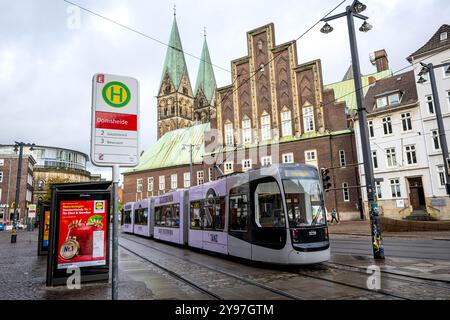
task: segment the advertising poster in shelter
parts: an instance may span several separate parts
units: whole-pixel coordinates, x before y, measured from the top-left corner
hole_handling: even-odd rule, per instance
[[[59,237],[57,253],[57,269],[65,269],[71,266],[85,267],[92,266],[102,266],[106,265],[107,253],[107,205],[106,200],[64,200],[60,202]]]

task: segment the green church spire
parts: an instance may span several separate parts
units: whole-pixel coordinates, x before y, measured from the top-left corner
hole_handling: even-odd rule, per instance
[[[170,38],[164,64],[161,80],[161,84],[167,72],[170,78],[174,85],[177,90],[180,85],[181,80],[184,74],[185,74],[189,77],[183,50],[180,36],[178,28],[175,13],[174,18],[170,36]]]
[[[213,99],[214,92],[217,86],[212,64],[206,39],[206,33],[205,35],[200,64],[198,72],[194,94],[195,96],[198,94],[198,90],[202,89],[203,92],[209,103],[211,103],[212,97]]]

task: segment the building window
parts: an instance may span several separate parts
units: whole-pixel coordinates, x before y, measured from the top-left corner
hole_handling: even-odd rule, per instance
[[[261,127],[262,139],[263,141],[271,139],[270,121],[270,117],[269,115],[265,115],[261,117]]]
[[[139,179],[137,179],[137,193],[139,193],[143,192],[143,179],[141,178]]]
[[[4,166],[4,159],[0,159],[0,166]],[[449,91],[449,93],[450,93],[450,92]]]
[[[27,183],[31,186],[33,186],[33,178],[31,174],[28,174],[27,177]]]
[[[0,183],[3,182],[3,173],[4,172],[0,171]],[[1,200],[1,199],[0,198],[0,200]]]
[[[312,106],[308,107],[303,108],[303,114],[304,122],[305,132],[310,132],[315,131],[314,124],[314,110]]]
[[[294,157],[293,153],[286,153],[288,154],[283,154],[282,157],[283,163],[294,163]]]
[[[197,172],[197,185],[201,185],[204,184],[204,171],[202,170],[198,171]]]
[[[448,33],[446,32],[444,32],[440,34],[440,41],[444,41],[448,39]]]
[[[32,192],[29,190],[27,190],[26,193],[26,201],[31,202],[32,198]]]
[[[395,148],[388,148],[387,150],[386,148],[387,166],[388,167],[395,167],[397,164],[396,157],[396,153]]]
[[[369,133],[369,137],[372,138],[374,137],[374,132],[373,121],[368,121],[368,127]]]
[[[400,103],[400,97],[398,93],[397,94],[389,95],[388,99],[389,101],[389,105],[394,106]]]
[[[159,176],[159,189],[160,191],[164,191],[165,189],[165,176]]]
[[[224,165],[224,173],[227,174],[233,173],[233,162],[229,161],[231,162],[225,162]]]
[[[447,66],[443,68],[444,76],[444,78],[446,78],[450,77],[450,66]],[[444,62],[446,63],[450,62],[450,60],[448,61]]]
[[[447,99],[449,108],[450,110],[450,91],[447,91]]]
[[[377,151],[372,151],[372,157],[374,169],[378,169],[378,164]]]
[[[385,97],[379,97],[381,98],[377,98],[376,105],[377,103],[377,108],[381,108],[386,107],[388,103],[387,102],[387,98]]]
[[[210,182],[213,181],[213,172],[214,168],[210,167],[208,170],[208,179]]]
[[[400,183],[399,179],[392,179],[390,180],[391,192],[392,198],[400,198],[401,196]]]
[[[233,125],[232,123],[226,123],[225,126],[225,141],[227,146],[233,146],[234,142],[234,138]]]
[[[245,119],[242,121],[242,125],[243,143],[251,143],[252,138],[251,125],[251,120],[249,119]]]
[[[288,136],[292,136],[292,129],[291,116],[291,112],[289,111],[285,111],[281,113],[282,131],[282,136],[284,137]]]
[[[251,159],[246,159],[242,161],[242,167],[243,171],[247,171],[247,170],[251,169],[252,165],[252,163]]]
[[[376,195],[378,199],[382,199],[382,194],[381,183],[380,181],[376,181]]]
[[[346,182],[342,183],[343,192],[343,196],[344,202],[349,202],[350,200],[350,196],[349,192],[348,183],[344,183]]]
[[[410,146],[405,146],[406,156],[407,160],[407,164],[410,165],[417,164],[417,159],[415,145],[408,145]]]
[[[407,112],[409,113],[405,113],[401,114],[402,123],[402,127],[404,132],[409,131],[413,130],[412,129],[411,113]]]
[[[176,190],[178,186],[177,185],[177,174],[172,174],[171,177],[171,189],[175,190],[175,188]]]
[[[41,191],[44,189],[45,185],[45,181],[41,179],[41,180],[38,181],[37,186],[38,190],[42,190]]]
[[[439,182],[441,187],[445,186],[446,182],[445,173],[444,167],[443,166],[439,166],[437,167]]]
[[[265,157],[261,157],[261,162],[262,166],[270,166],[272,163],[272,157],[270,156],[263,156]]]
[[[432,138],[433,142],[434,149],[436,150],[440,150],[440,142],[439,135],[437,130],[433,130],[431,133]]]
[[[345,150],[339,150],[340,165],[341,167],[345,167],[346,165],[346,163]]]
[[[305,151],[305,164],[311,165],[317,167],[318,167],[317,151],[315,150],[309,150]]]
[[[386,135],[391,134],[393,133],[392,128],[392,124],[391,117],[386,117],[382,119],[383,123],[383,127],[384,133]]]
[[[430,114],[434,114],[435,113],[434,109],[434,105],[433,98],[432,96],[426,96],[426,101],[428,108],[428,110]]]
[[[186,172],[183,174],[184,182],[184,188],[189,188],[191,185],[190,172]]]
[[[154,179],[153,177],[149,177],[148,180],[148,190],[149,192],[153,192],[154,188]]]

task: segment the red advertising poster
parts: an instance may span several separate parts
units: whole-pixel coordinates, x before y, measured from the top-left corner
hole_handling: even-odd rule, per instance
[[[77,200],[73,201],[60,201],[60,210],[59,233],[57,267],[59,269],[65,269],[71,266],[85,267],[90,266],[99,266],[106,265],[106,253],[107,245],[106,241],[107,229],[107,211],[106,213],[107,204],[105,200]]]

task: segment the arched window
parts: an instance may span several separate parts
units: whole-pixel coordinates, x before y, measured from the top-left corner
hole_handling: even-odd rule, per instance
[[[166,95],[171,93],[171,89],[170,85],[166,85],[165,89],[165,93]]]
[[[281,118],[282,132],[282,136],[284,137],[288,136],[292,136],[292,129],[291,112],[290,110],[286,110],[282,112],[281,113]]]
[[[187,96],[188,95],[189,95],[188,89],[185,87],[183,87],[183,94]]]

